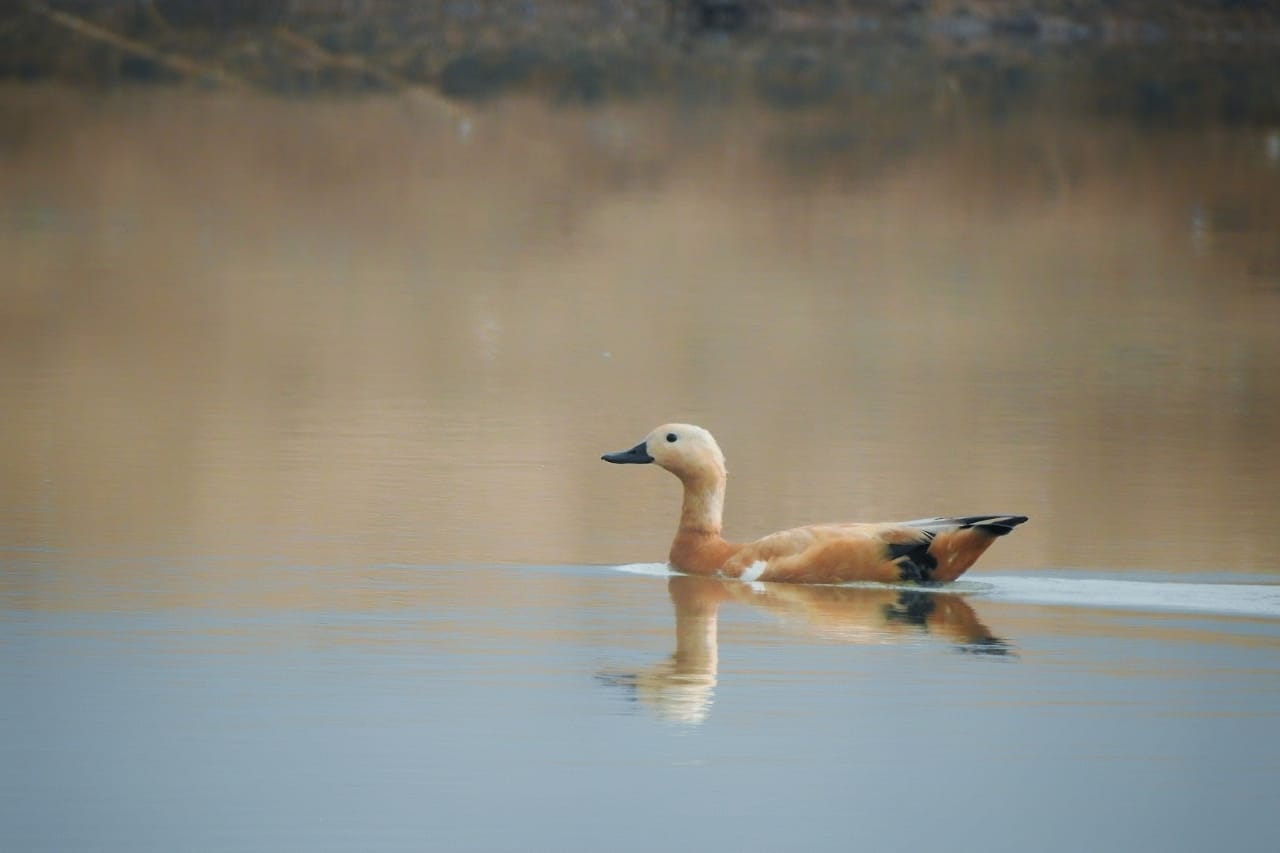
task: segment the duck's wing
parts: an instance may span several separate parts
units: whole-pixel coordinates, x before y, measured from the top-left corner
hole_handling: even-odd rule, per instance
[[[996,538],[1006,534],[1027,520],[1025,516],[1007,515],[919,519],[905,522],[818,525],[779,532],[743,546],[722,568],[723,575],[748,580],[813,583],[838,583],[854,581],[902,582],[945,582],[954,580],[967,570]]]
[[[947,582],[955,580],[973,564],[997,537],[1006,535],[1029,519],[1021,515],[980,515],[974,516],[920,519],[902,523],[902,527],[909,530],[917,530],[924,534],[924,538],[914,543],[889,544],[888,549],[892,558],[899,568],[901,580],[920,582]]]

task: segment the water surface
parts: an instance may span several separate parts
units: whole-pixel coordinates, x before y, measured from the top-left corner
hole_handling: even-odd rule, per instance
[[[0,92],[10,129],[0,148],[0,545],[0,846],[19,850],[326,849],[898,849],[927,843],[988,850],[1272,849],[1278,837],[1266,806],[1280,765],[1279,587],[1280,427],[1280,164],[1274,127],[1218,122],[1156,123],[1035,103],[996,117],[944,99],[905,117],[637,99],[580,110],[509,98],[453,116],[386,98],[283,101],[238,94],[163,90],[94,95],[30,87]],[[728,534],[743,539],[802,522],[1020,511],[1033,520],[999,543],[956,590],[776,588],[616,570],[663,560],[676,513],[676,482],[659,470],[605,466],[598,458],[674,418],[712,428],[729,456]]]

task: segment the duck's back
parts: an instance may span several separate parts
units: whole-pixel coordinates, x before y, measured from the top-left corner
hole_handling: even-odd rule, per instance
[[[1007,533],[1026,520],[1026,516],[992,515],[920,519],[906,522],[822,524],[782,531],[745,545],[723,564],[720,574],[745,580],[811,583],[838,583],[854,581],[901,582],[948,582],[965,572],[997,537]]]

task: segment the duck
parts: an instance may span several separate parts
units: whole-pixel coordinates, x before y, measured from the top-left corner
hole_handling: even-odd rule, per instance
[[[602,454],[602,460],[616,464],[655,464],[676,476],[684,487],[679,525],[669,553],[669,566],[683,574],[772,583],[837,584],[855,582],[932,585],[952,582],[966,572],[994,541],[1028,520],[1026,515],[1002,514],[928,518],[894,522],[861,522],[818,524],[783,530],[745,544],[728,541],[722,536],[722,519],[727,477],[724,453],[709,431],[693,424],[669,423],[656,428],[629,450]]]

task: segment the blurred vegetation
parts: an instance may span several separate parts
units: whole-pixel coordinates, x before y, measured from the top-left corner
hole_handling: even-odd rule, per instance
[[[845,105],[852,100],[878,104],[963,98],[968,108],[999,114],[1031,96],[1043,99],[1045,90],[1088,113],[1125,113],[1151,122],[1214,121],[1261,124],[1280,122],[1280,5],[1262,0],[968,0],[368,0],[19,0],[0,11],[0,79],[28,82],[53,81],[77,86],[184,85],[249,89],[285,95],[411,92],[450,107],[515,93],[580,105],[660,94],[698,101],[747,97],[783,111]]]

